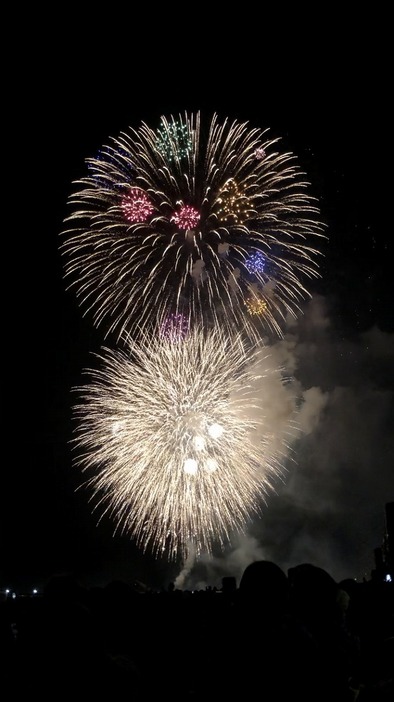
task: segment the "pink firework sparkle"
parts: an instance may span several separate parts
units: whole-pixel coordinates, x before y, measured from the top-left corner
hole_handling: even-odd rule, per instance
[[[187,230],[194,229],[197,225],[200,219],[200,213],[193,206],[184,205],[171,217],[171,221],[173,221],[177,224],[180,229]]]
[[[173,313],[166,316],[160,326],[160,336],[170,341],[175,341],[184,339],[189,331],[189,321],[187,317],[181,313]]]
[[[265,158],[266,154],[265,149],[262,147],[257,147],[254,152],[255,157],[257,160],[261,160]]]
[[[124,216],[129,222],[133,223],[146,221],[153,212],[154,208],[148,196],[142,189],[133,186],[123,198],[121,205]]]

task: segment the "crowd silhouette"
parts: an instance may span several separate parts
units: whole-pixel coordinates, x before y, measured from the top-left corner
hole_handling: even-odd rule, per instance
[[[295,699],[305,702],[383,702],[394,700],[393,675],[394,649],[394,584],[373,580],[360,583],[349,579],[338,583],[324,570],[308,562],[292,568],[286,573],[273,562],[261,560],[252,563],[244,570],[238,588],[234,577],[223,578],[221,589],[209,587],[198,591],[178,590],[173,584],[159,592],[142,592],[126,582],[113,581],[104,587],[85,588],[68,575],[52,576],[40,597],[4,598],[0,605],[0,627],[3,700],[22,699],[22,695],[46,700],[71,699],[116,699],[119,694],[130,700],[262,700],[270,702]]]

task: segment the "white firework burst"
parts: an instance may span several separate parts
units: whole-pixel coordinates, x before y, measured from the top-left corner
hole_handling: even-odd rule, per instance
[[[219,328],[205,331],[194,327],[184,339],[173,340],[154,334],[137,342],[128,337],[123,350],[102,349],[99,369],[89,371],[92,380],[86,386],[77,388],[79,399],[75,407],[76,429],[75,442],[76,464],[89,474],[85,483],[92,492],[92,498],[102,515],[109,512],[120,530],[130,535],[141,548],[167,554],[169,558],[186,557],[190,543],[198,554],[202,550],[210,552],[215,544],[227,545],[232,531],[243,529],[252,516],[259,513],[268,493],[284,472],[283,459],[287,452],[287,433],[290,429],[289,416],[274,434],[267,418],[272,387],[283,389],[284,381],[280,373],[271,369],[266,350],[256,347],[247,349],[241,334],[228,336]]]

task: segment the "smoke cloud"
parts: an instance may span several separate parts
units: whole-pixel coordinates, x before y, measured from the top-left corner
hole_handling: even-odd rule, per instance
[[[309,562],[325,569],[338,581],[348,577],[369,578],[374,565],[373,549],[382,544],[384,532],[384,507],[394,496],[393,458],[394,452],[393,411],[394,383],[391,365],[394,354],[394,336],[374,327],[364,333],[345,336],[331,321],[334,317],[325,298],[317,297],[311,300],[298,320],[289,320],[288,332],[283,339],[269,346],[264,363],[274,369],[280,367],[291,380],[280,385],[273,369],[271,391],[267,390],[264,398],[265,422],[275,432],[286,431],[290,421],[293,428],[287,435],[288,452],[283,457],[286,472],[262,507],[261,518],[252,520],[246,534],[233,535],[229,550],[199,557],[183,582],[188,587],[221,586],[221,577],[232,575],[239,580],[246,565],[254,560],[265,559],[274,561],[286,571],[299,563]]]

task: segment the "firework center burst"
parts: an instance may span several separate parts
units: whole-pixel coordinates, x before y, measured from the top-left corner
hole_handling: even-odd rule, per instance
[[[184,446],[184,452],[188,457],[183,460],[182,468],[185,473],[191,475],[196,475],[200,469],[210,472],[215,471],[218,467],[218,461],[209,453],[214,453],[216,441],[223,435],[224,429],[222,425],[216,422],[209,422],[205,416],[199,410],[195,410],[188,404],[186,408],[181,404],[180,409],[175,421],[175,432],[180,439],[180,443]]]

